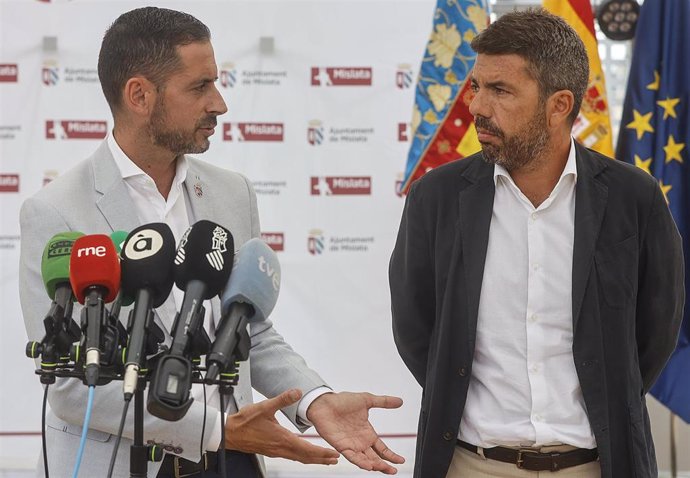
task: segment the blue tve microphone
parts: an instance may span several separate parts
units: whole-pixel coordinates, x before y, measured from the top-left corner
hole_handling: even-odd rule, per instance
[[[216,338],[210,353],[206,356],[207,370],[206,381],[212,381],[229,365],[240,339],[241,331],[246,330],[247,321],[264,321],[272,311],[277,301],[280,288],[280,264],[274,251],[260,239],[254,238],[245,243],[236,254],[230,278],[221,296],[221,307],[222,315],[215,333]]]

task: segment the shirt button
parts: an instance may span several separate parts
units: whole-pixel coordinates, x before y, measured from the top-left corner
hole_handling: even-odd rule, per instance
[[[533,364],[530,368],[530,371],[534,373],[538,372],[539,368],[537,364]]]
[[[534,416],[534,420],[537,422],[541,422],[542,420],[542,416],[539,414],[535,414]]]
[[[537,321],[538,320],[538,316],[535,314],[533,314],[528,318],[529,322],[533,323]]]
[[[453,436],[452,432],[448,431],[446,431],[443,435],[444,440],[449,441],[453,440],[454,436]]]
[[[535,265],[534,263],[532,267],[534,271],[538,271],[540,268],[540,266],[537,262]]]
[[[536,213],[532,213],[530,216],[531,220],[534,221],[537,219],[537,215]]]

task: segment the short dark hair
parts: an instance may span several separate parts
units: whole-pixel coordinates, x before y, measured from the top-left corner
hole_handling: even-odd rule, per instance
[[[210,32],[207,26],[191,15],[170,9],[151,7],[145,7],[129,11],[118,17],[105,33],[98,58],[98,73],[103,92],[113,114],[122,101],[122,91],[127,81],[133,76],[142,75],[159,87],[163,85],[171,73],[180,66],[180,60],[175,48],[187,44],[210,41]]]
[[[561,90],[570,90],[574,97],[574,106],[569,118],[573,123],[579,112],[589,79],[589,62],[585,46],[576,32],[561,18],[541,8],[507,13],[491,24],[471,41],[471,46],[476,53],[491,55],[516,54],[526,60],[528,73],[539,85],[540,97],[543,101],[554,92]]]

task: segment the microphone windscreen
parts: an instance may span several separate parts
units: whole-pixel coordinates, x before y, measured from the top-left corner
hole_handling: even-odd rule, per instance
[[[53,236],[46,245],[43,252],[41,264],[41,273],[45,288],[51,300],[55,300],[55,291],[58,284],[70,281],[69,269],[70,265],[70,256],[75,240],[82,236],[84,233],[73,231],[59,233]]]
[[[232,269],[234,250],[234,243],[232,235],[228,230],[217,224],[207,220],[201,220],[192,225],[181,238],[174,261],[174,273],[175,283],[179,289],[186,290],[187,284],[194,279],[206,284],[206,294],[202,300],[207,300],[219,294],[222,288],[227,282]]]
[[[271,313],[277,301],[280,288],[280,265],[276,253],[264,242],[256,237],[242,245],[236,254],[230,279],[221,296],[221,309],[223,314],[227,313],[233,302],[243,302],[252,305],[255,311],[252,321],[262,321]]]
[[[120,266],[118,257],[113,243],[109,236],[101,234],[95,234],[79,237],[75,242],[72,248],[70,259],[70,280],[74,294],[80,303],[84,304],[86,290],[90,287],[95,286],[105,288],[107,292],[104,298],[104,302],[112,302],[118,293],[120,285]]]
[[[116,253],[121,257],[121,251],[124,243],[129,234],[125,231],[115,231],[110,234],[110,237],[115,247]]]
[[[121,253],[122,292],[125,296],[135,297],[137,290],[149,288],[153,297],[153,307],[157,308],[163,304],[169,295],[173,284],[173,262],[175,255],[175,240],[172,231],[166,223],[152,223],[135,228],[125,240]]]

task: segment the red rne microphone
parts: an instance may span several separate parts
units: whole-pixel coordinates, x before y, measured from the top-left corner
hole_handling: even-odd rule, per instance
[[[85,361],[85,380],[88,386],[95,386],[98,380],[100,365],[100,358],[103,348],[104,336],[103,332],[106,328],[108,315],[105,309],[105,303],[113,301],[119,292],[120,284],[120,266],[117,251],[110,237],[102,234],[97,234],[79,237],[73,244],[70,259],[70,282],[74,293],[79,303],[84,305],[81,314],[81,325],[82,333],[85,338],[84,348],[86,352]]]
[[[84,304],[88,290],[99,287],[103,292],[102,298],[106,304],[115,299],[120,288],[120,267],[118,254],[111,238],[103,234],[81,236],[74,242],[70,259],[70,282],[76,297],[80,304]]]

